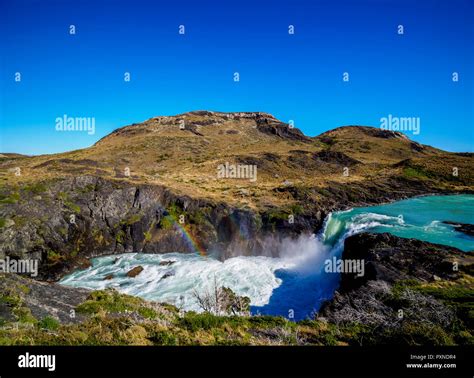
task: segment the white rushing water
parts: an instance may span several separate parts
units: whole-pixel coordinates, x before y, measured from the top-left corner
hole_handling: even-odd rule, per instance
[[[295,240],[286,239],[282,241],[282,255],[278,258],[258,256],[235,257],[222,262],[216,259],[195,254],[170,253],[166,254],[147,254],[135,253],[93,258],[93,265],[86,270],[74,272],[61,280],[61,284],[92,289],[115,288],[121,292],[155,301],[171,303],[185,310],[200,311],[195,295],[211,292],[215,284],[231,288],[236,294],[250,297],[253,313],[289,316],[290,311],[296,320],[303,319],[311,315],[313,311],[318,310],[324,300],[331,299],[338,284],[341,275],[324,272],[324,261],[334,256],[340,258],[344,241],[348,236],[365,231],[378,232],[389,232],[404,237],[412,237],[437,243],[455,246],[465,250],[474,250],[474,238],[454,230],[452,226],[445,224],[444,220],[468,222],[474,210],[474,196],[432,196],[412,199],[379,206],[353,209],[330,214],[325,221],[320,237],[303,235]],[[138,265],[145,269],[135,278],[128,278],[126,273]],[[113,275],[113,279],[104,279],[109,275]]]
[[[171,303],[185,310],[200,311],[195,295],[196,292],[200,294],[212,291],[215,281],[219,286],[230,287],[237,295],[248,296],[255,311],[270,313],[274,311],[265,311],[265,307],[270,305],[270,299],[277,288],[281,287],[284,279],[279,276],[279,272],[291,272],[298,277],[295,283],[313,276],[314,268],[326,253],[325,249],[315,237],[302,236],[295,241],[285,241],[285,251],[280,258],[274,258],[261,256],[239,257],[230,258],[222,262],[214,258],[193,254],[172,253],[162,254],[153,254],[131,253],[102,257],[93,259],[92,266],[87,269],[75,272],[62,279],[60,283],[64,285],[94,289],[115,288],[121,292],[155,301]],[[127,277],[126,273],[136,266],[143,266],[143,271],[134,278]],[[299,293],[295,299],[306,293],[294,287]],[[104,279],[112,274],[112,279]],[[280,314],[286,314],[288,309]]]

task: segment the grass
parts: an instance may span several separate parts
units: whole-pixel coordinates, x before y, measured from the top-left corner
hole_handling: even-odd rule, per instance
[[[293,322],[282,317],[266,316],[219,316],[208,313],[187,312],[181,315],[174,306],[166,304],[151,304],[139,298],[119,293],[112,289],[92,291],[87,299],[76,308],[77,313],[86,316],[85,320],[76,324],[62,324],[55,318],[48,316],[40,320],[35,319],[24,305],[20,295],[14,294],[15,289],[18,293],[24,292],[17,286],[6,295],[0,296],[0,301],[12,307],[19,326],[0,328],[0,345],[22,345],[26,344],[47,345],[299,345],[304,344],[333,346],[340,345],[369,345],[392,344],[421,345],[453,345],[457,343],[469,343],[472,337],[468,329],[461,330],[455,335],[437,325],[405,321],[400,328],[381,330],[353,321],[339,326],[316,319]],[[395,291],[406,287],[402,281]],[[416,287],[414,282],[406,282],[407,286]],[[453,294],[447,296],[452,299]]]
[[[121,244],[125,241],[126,235],[126,233],[122,230],[118,230],[115,236],[115,239],[117,243]]]
[[[403,170],[403,175],[405,178],[414,179],[419,179],[424,180],[429,178],[429,177],[423,169],[414,167],[405,167]]]
[[[118,313],[135,312],[145,318],[152,319],[156,318],[157,314],[155,310],[147,306],[147,303],[140,298],[118,293],[116,290],[101,290],[99,291],[95,291],[91,293],[86,301],[78,306],[77,306],[76,311],[83,314],[94,315],[105,313]]]
[[[72,201],[69,197],[67,193],[63,192],[58,192],[56,196],[58,200],[62,201],[65,207],[66,207],[73,212],[77,214],[80,214],[81,210],[81,207],[73,202]]]
[[[58,330],[60,326],[60,322],[56,319],[50,316],[48,316],[39,321],[37,325],[40,329],[55,331],[53,330]]]
[[[26,185],[23,189],[26,191],[31,193],[35,195],[38,195],[47,191],[47,188],[45,184],[41,182],[35,182],[37,183],[32,183],[28,185]]]
[[[151,231],[146,231],[143,233],[145,242],[150,242],[152,238],[152,236]]]
[[[80,214],[81,210],[81,207],[78,205],[70,201],[65,201],[64,204],[68,209],[77,214]]]
[[[9,195],[0,195],[0,204],[15,204],[20,200],[20,196],[19,192],[14,192]]]
[[[53,265],[55,265],[62,261],[65,258],[58,252],[56,252],[52,250],[49,250],[47,253],[47,260],[48,264]]]
[[[175,220],[170,216],[165,216],[163,217],[162,217],[159,224],[161,228],[166,230],[172,228],[175,222]]]
[[[137,214],[133,214],[129,216],[125,219],[120,222],[120,224],[128,226],[130,226],[138,222],[142,219],[143,215],[144,214],[139,213]]]
[[[204,313],[200,314],[193,312],[187,312],[183,318],[179,319],[178,324],[182,327],[191,331],[208,330],[220,327],[226,322],[227,318],[218,316],[208,313]]]

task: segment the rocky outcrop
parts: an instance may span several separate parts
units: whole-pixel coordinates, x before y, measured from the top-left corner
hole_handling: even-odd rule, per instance
[[[292,140],[306,142],[310,143],[311,139],[303,134],[299,129],[292,127],[287,126],[289,125],[279,121],[274,118],[259,114],[256,118],[257,126],[257,130],[263,133],[276,136],[287,139]]]
[[[365,233],[349,237],[345,242],[342,260],[363,260],[365,265],[365,274],[359,278],[356,273],[341,273],[341,283],[333,298],[322,306],[319,315],[336,324],[349,324],[355,322],[372,327],[375,333],[393,335],[398,333],[405,335],[421,325],[428,325],[430,331],[437,332],[452,327],[454,323],[470,329],[472,320],[463,303],[471,298],[474,288],[471,272],[474,265],[474,255],[453,248],[412,239],[401,238],[388,234],[369,234]]]
[[[474,226],[473,224],[469,224],[457,222],[448,221],[444,221],[443,223],[448,224],[452,226],[458,231],[470,236],[474,236]]]
[[[433,281],[435,276],[447,280],[453,280],[460,277],[459,265],[474,264],[474,257],[469,254],[452,247],[430,243],[415,239],[409,239],[397,237],[388,233],[380,234],[363,233],[346,238],[342,259],[360,259],[365,261],[365,273],[362,278],[352,273],[342,274],[340,292],[349,292],[356,289],[370,281],[382,281],[392,284],[400,280],[416,279],[428,282]]]
[[[162,253],[175,251],[216,253],[223,258],[239,254],[259,254],[278,255],[281,238],[297,236],[302,232],[312,233],[321,225],[322,217],[314,217],[311,212],[297,216],[293,225],[288,223],[288,214],[276,212],[271,209],[258,213],[249,209],[237,209],[222,203],[176,195],[164,187],[152,185],[134,185],[124,181],[114,181],[92,176],[81,176],[41,184],[40,196],[27,188],[16,192],[17,200],[4,204],[0,210],[0,218],[6,219],[0,232],[0,258],[7,256],[18,259],[35,259],[40,261],[40,279],[56,280],[76,267],[87,267],[89,258],[103,255],[130,252]]]
[[[345,166],[352,166],[356,164],[361,163],[355,159],[351,158],[345,154],[340,152],[328,150],[324,150],[314,154],[313,158],[317,160],[321,160],[321,161],[338,165]]]
[[[42,319],[46,317],[52,317],[65,324],[81,322],[85,317],[75,311],[76,307],[81,303],[85,301],[91,291],[79,288],[72,288],[53,283],[48,283],[30,279],[14,274],[10,274],[0,273],[0,319],[9,319],[12,321],[19,316],[25,316],[26,311],[37,319]]]

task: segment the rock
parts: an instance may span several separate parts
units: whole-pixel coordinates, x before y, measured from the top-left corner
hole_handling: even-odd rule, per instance
[[[379,234],[362,233],[350,237],[345,240],[344,251],[342,255],[342,260],[365,260],[365,273],[363,277],[357,277],[357,273],[341,273],[341,284],[333,299],[324,303],[321,308],[319,314],[333,323],[344,323],[354,321],[369,325],[375,325],[382,328],[396,327],[400,322],[396,319],[401,302],[404,307],[404,312],[410,315],[410,320],[417,322],[430,322],[445,328],[453,318],[452,310],[430,296],[422,293],[408,290],[400,292],[396,300],[393,299],[393,285],[408,280],[422,282],[431,282],[445,280],[451,281],[461,277],[462,266],[467,268],[474,263],[474,256],[454,248],[413,239],[400,238],[387,233]],[[453,270],[453,261],[459,262],[459,270]]]
[[[165,261],[161,261],[159,264],[159,266],[169,266],[175,263],[175,261],[167,260],[163,260]]]
[[[37,280],[20,276],[16,274],[0,273],[0,297],[11,295],[11,290],[16,290],[18,295],[22,298],[24,306],[28,307],[35,318],[42,319],[48,316],[59,319],[61,323],[77,323],[84,320],[84,315],[76,311],[74,313],[75,316],[71,316],[72,311],[81,303],[85,301],[90,293],[90,291],[85,289],[69,287],[54,283],[41,282]],[[0,316],[3,316],[1,302],[0,304]],[[8,320],[10,316],[6,314],[5,318]]]
[[[345,166],[349,167],[361,163],[357,160],[352,158],[341,152],[334,151],[328,150],[324,150],[313,154],[313,159],[319,160],[328,163],[337,164],[335,165]]]
[[[91,261],[85,258],[83,258],[79,257],[76,263],[78,269],[82,269],[80,270],[86,269],[92,266],[92,265]]]
[[[281,122],[272,117],[268,117],[267,115],[258,115],[255,117],[257,124],[257,130],[260,132],[271,135],[274,135],[284,139],[309,143],[311,142],[311,138],[306,136],[298,129]]]
[[[243,196],[248,196],[250,193],[250,191],[246,189],[240,189],[236,192],[240,195]]]
[[[139,275],[144,269],[142,266],[139,266],[135,267],[126,273],[127,277],[133,278]]]
[[[474,236],[474,226],[473,224],[469,224],[457,222],[447,221],[443,221],[444,224],[448,224],[453,226],[454,227],[456,231],[461,232],[465,234],[470,236]]]
[[[159,279],[162,280],[168,278],[174,275],[174,273],[172,272],[167,272]]]
[[[406,279],[417,279],[427,281],[433,281],[434,274],[443,279],[454,279],[459,277],[459,271],[453,270],[453,262],[457,260],[460,265],[472,261],[473,257],[455,248],[412,239],[401,238],[387,233],[378,234],[362,233],[350,237],[345,240],[342,259],[365,259],[365,273],[364,277],[357,277],[355,273],[342,274],[340,290],[347,292],[356,289],[370,280],[381,280],[390,283]]]
[[[110,280],[114,278],[114,274],[109,274],[105,276],[104,279],[105,280]]]

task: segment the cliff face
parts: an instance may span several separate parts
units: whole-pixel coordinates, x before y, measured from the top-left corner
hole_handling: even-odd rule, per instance
[[[341,273],[341,284],[333,299],[325,303],[320,311],[320,316],[332,323],[340,325],[355,323],[372,328],[372,336],[377,340],[393,343],[397,339],[402,343],[434,337],[444,344],[457,343],[472,343],[473,338],[474,320],[472,313],[472,302],[474,290],[474,278],[472,274],[474,265],[474,256],[458,249],[412,239],[399,238],[389,234],[370,234],[364,233],[349,237],[345,242],[342,260],[364,259],[365,271],[363,278],[351,273]]]
[[[215,253],[221,258],[237,255],[278,255],[281,239],[319,231],[329,211],[390,201],[428,193],[472,192],[474,185],[471,168],[474,156],[448,153],[414,143],[401,134],[367,127],[350,126],[336,129],[313,138],[265,113],[224,113],[201,111],[170,117],[158,117],[116,130],[89,148],[61,154],[30,157],[9,154],[0,157],[0,258],[9,257],[40,259],[40,278],[54,280],[78,266],[85,266],[89,257],[122,252],[188,252]],[[256,180],[217,177],[217,167],[225,163],[257,167]],[[453,176],[452,167],[458,168],[459,175]]]
[[[81,176],[49,183],[33,193],[26,188],[16,192],[21,199],[13,203],[4,205],[2,210],[9,222],[3,226],[0,235],[0,258],[7,256],[22,259],[40,259],[40,278],[54,280],[74,268],[87,265],[87,258],[103,255],[127,252],[143,252],[154,253],[178,251],[185,252],[216,253],[221,259],[237,254],[256,255],[260,254],[277,255],[280,242],[282,238],[317,229],[322,221],[322,216],[301,215],[293,224],[288,223],[285,214],[267,212],[259,213],[251,209],[240,209],[210,200],[194,199],[186,195],[178,196],[162,186],[140,185],[111,181],[91,176]]]
[[[375,234],[363,233],[347,238],[344,245],[343,259],[364,259],[366,268],[365,274],[362,278],[350,273],[342,275],[340,292],[349,292],[357,289],[369,281],[382,281],[392,284],[401,280],[415,279],[430,283],[436,279],[454,280],[460,277],[463,269],[474,263],[474,257],[470,254],[454,248],[413,239],[400,238],[389,234]]]

